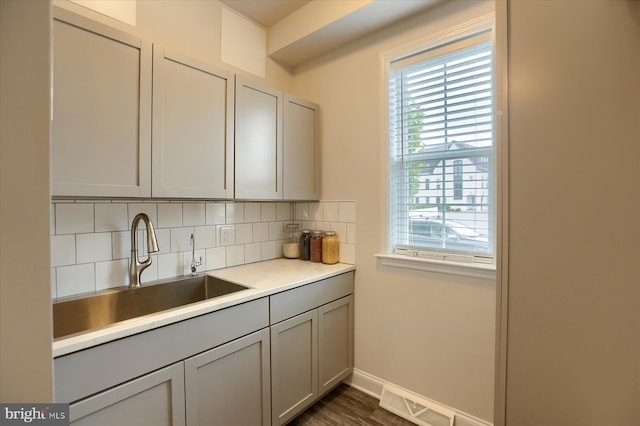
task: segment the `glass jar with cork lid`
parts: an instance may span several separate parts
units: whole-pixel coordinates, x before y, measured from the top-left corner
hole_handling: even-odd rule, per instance
[[[315,230],[311,233],[310,256],[310,260],[313,262],[322,262],[322,243],[324,232],[320,230]]]
[[[337,235],[335,231],[325,231],[322,241],[322,262],[326,264],[334,264],[338,263],[339,259],[339,243]]]

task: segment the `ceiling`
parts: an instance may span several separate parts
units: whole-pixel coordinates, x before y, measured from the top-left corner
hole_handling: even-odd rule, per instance
[[[294,67],[382,28],[425,11],[446,0],[221,0],[222,3],[267,29],[267,55],[280,63]]]
[[[309,3],[312,0],[220,0],[225,4],[245,16],[266,28],[270,27],[295,11]]]

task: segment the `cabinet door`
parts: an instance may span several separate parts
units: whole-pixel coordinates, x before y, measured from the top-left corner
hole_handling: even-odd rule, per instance
[[[320,151],[319,128],[319,106],[285,93],[284,98],[284,120],[283,187],[284,199],[295,200],[320,200]]]
[[[233,123],[233,74],[219,70],[210,65],[170,51],[160,46],[154,46],[153,91],[153,165],[152,196],[157,197],[214,198],[233,198],[233,189],[234,128]]]
[[[235,197],[239,199],[282,199],[282,159],[283,154],[282,145],[283,141],[282,132],[282,92],[269,87],[236,77],[235,166]]]
[[[151,196],[151,45],[136,36],[122,32],[58,8],[54,8],[53,33],[53,111],[51,155],[52,161],[52,195],[65,196]]]
[[[332,389],[351,373],[353,368],[353,294],[322,306],[318,308],[318,338],[319,392],[320,396]]]
[[[313,310],[271,326],[271,349],[272,361],[271,365],[272,383],[272,425],[280,425],[286,423],[315,401],[318,395],[317,344],[317,310]]]
[[[271,423],[269,329],[267,328],[185,360],[185,368],[187,425],[220,425],[229,426],[262,425],[267,426]]]
[[[70,421],[74,426],[85,425],[125,425],[134,423],[139,426],[185,425],[184,390],[184,376],[183,363],[181,362],[147,375],[70,405]]]

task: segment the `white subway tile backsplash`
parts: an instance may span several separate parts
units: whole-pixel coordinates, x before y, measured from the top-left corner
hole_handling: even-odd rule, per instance
[[[96,286],[97,291],[128,285],[129,284],[128,273],[128,269],[129,263],[128,259],[121,259],[117,260],[102,262],[98,262],[95,264]]]
[[[181,227],[183,224],[183,210],[181,204],[171,203],[159,203],[157,207],[158,217],[158,221],[154,224],[156,228],[166,228]]]
[[[239,224],[235,226],[235,244],[242,244],[251,243],[253,240],[253,231],[252,224]]]
[[[56,299],[58,297],[57,294],[57,285],[56,272],[56,268],[51,268],[51,275],[50,273],[51,279],[50,278],[51,286],[51,295],[52,299]]]
[[[224,247],[220,247],[216,248],[206,249],[206,270],[220,269],[225,267],[226,263],[226,251]]]
[[[191,254],[190,235],[194,233],[197,259],[202,255],[204,264],[197,270],[204,271],[282,257],[282,246],[287,237],[284,230],[285,224],[294,221],[300,224],[300,229],[335,230],[338,234],[341,249],[340,262],[355,263],[356,224],[355,219],[355,201],[331,201],[294,203],[284,202],[211,202],[159,201],[150,200],[127,202],[115,200],[54,200],[51,210],[52,231],[51,242],[51,284],[53,297],[62,297],[120,286],[128,284],[128,267],[131,254],[130,239],[130,228],[133,217],[140,212],[148,214],[155,227],[160,251],[151,255],[152,265],[141,274],[143,283],[190,273]],[[138,234],[138,253],[140,258],[146,258],[146,229],[141,223]],[[227,242],[220,241],[221,227],[230,227],[230,238]]]
[[[112,245],[112,259],[119,259],[126,258],[130,257],[131,253],[130,236],[131,235],[130,231],[125,231],[121,232],[115,232],[111,233]]]
[[[171,228],[171,252],[187,251],[191,250],[190,240],[191,234],[194,234],[194,227],[184,227],[180,228]]]
[[[86,263],[88,264],[83,264],[68,266],[58,267],[56,273],[57,297],[64,297],[78,294],[91,292],[95,291],[95,284],[94,263]]]
[[[335,231],[337,235],[338,239],[338,241],[347,242],[347,224],[345,223],[337,222],[333,222],[332,221],[330,230]]]
[[[123,203],[99,203],[95,205],[95,232],[116,231],[124,231],[129,229],[127,204]]]
[[[309,210],[308,220],[315,221],[319,221],[323,220],[323,204],[318,202],[314,202],[312,203],[308,203],[308,212]]]
[[[77,263],[85,263],[111,260],[112,256],[111,237],[111,233],[93,233],[89,234],[76,234],[76,253]]]
[[[268,222],[277,220],[277,205],[274,203],[261,203],[261,222]]]
[[[254,223],[252,231],[253,235],[253,242],[261,242],[269,240],[269,227],[268,223],[264,222]]]
[[[245,263],[250,263],[257,262],[261,260],[261,243],[253,243],[251,244],[247,244],[244,246],[245,252]]]
[[[204,203],[183,203],[183,226],[201,226],[205,225],[206,221],[206,209]]]
[[[235,224],[244,222],[244,203],[226,203],[226,224]]]
[[[84,203],[63,203],[61,204],[56,204],[55,221],[56,219],[56,234],[69,234],[94,232],[94,204]]]
[[[284,223],[282,222],[270,222],[269,225],[269,239],[272,240],[277,240],[281,239],[285,237],[284,232]]]
[[[245,262],[245,256],[244,245],[236,245],[232,246],[226,247],[226,266],[229,267],[244,264]]]
[[[316,222],[315,225],[314,229],[319,230],[325,231],[327,230],[331,230],[331,223],[329,222]]]
[[[347,224],[347,237],[346,242],[352,244],[356,244],[356,224],[354,223],[351,223]]]
[[[158,276],[158,264],[157,255],[152,255],[151,258],[152,262],[149,267],[145,269],[142,273],[141,278],[141,282],[142,284],[155,281],[159,279]]]
[[[195,240],[195,249],[201,249],[212,248],[216,246],[216,226],[200,226],[195,228],[194,236]]]
[[[182,253],[176,253],[171,253],[159,255],[157,257],[157,279],[161,279],[174,277],[179,276],[184,274],[184,270],[183,259]]]
[[[244,222],[260,222],[261,218],[261,204],[257,202],[250,202],[244,204],[245,215]]]
[[[207,203],[205,209],[205,213],[206,225],[214,225],[225,224],[226,217],[225,210],[226,210],[225,203]]]
[[[71,234],[67,235],[57,235],[51,236],[51,267],[55,267],[68,265],[72,265],[76,263],[76,252],[75,235]]]
[[[295,208],[295,220],[310,221],[314,219],[311,216],[309,210],[309,203],[296,203],[294,204]]]
[[[339,202],[324,202],[320,204],[322,204],[323,208],[323,213],[322,220],[325,221],[335,222],[339,221]]]
[[[280,257],[276,249],[276,241],[265,241],[260,243],[261,253],[261,260],[267,260],[274,259]]]
[[[279,221],[286,221],[291,220],[293,219],[291,215],[291,206],[296,204],[288,203],[280,203],[280,202],[276,204],[276,220]]]

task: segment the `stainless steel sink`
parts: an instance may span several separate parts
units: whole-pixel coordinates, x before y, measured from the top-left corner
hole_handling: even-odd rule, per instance
[[[95,329],[129,319],[166,310],[248,289],[249,288],[209,276],[199,276],[165,281],[144,285],[139,288],[124,288],[105,291],[87,296],[58,301],[53,304],[54,338],[64,337],[72,334]]]

